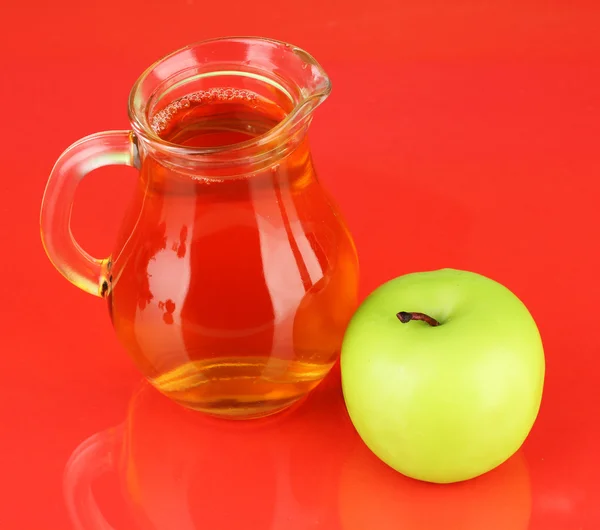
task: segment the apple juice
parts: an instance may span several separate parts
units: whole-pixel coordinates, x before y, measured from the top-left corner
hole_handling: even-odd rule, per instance
[[[107,297],[116,333],[138,365],[160,391],[188,407],[227,416],[259,417],[287,406],[316,386],[337,360],[345,328],[357,304],[358,265],[352,240],[316,177],[306,136],[301,137],[292,151],[258,170],[203,178],[197,170],[191,175],[154,157],[145,157],[132,205],[114,253]],[[151,128],[163,140],[175,146],[216,149],[257,139],[281,123],[292,109],[248,90],[224,87],[195,92],[174,101],[151,117]]]

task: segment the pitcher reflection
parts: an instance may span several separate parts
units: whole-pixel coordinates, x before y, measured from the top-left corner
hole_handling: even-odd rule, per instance
[[[105,530],[109,528],[108,513],[122,525],[112,522],[116,530],[235,530],[243,528],[267,530],[331,530],[339,527],[335,500],[343,462],[354,441],[353,429],[345,413],[339,386],[327,379],[301,405],[279,415],[250,422],[232,422],[199,415],[170,401],[145,383],[131,400],[127,418],[119,428],[99,433],[82,443],[72,454],[65,471],[64,490],[70,516],[77,530]],[[94,497],[95,483],[110,480],[110,498]],[[121,488],[114,488],[115,476]]]

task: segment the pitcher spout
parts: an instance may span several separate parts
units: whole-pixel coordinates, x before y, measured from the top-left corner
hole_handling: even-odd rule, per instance
[[[294,72],[290,72],[294,81],[298,86],[298,91],[300,98],[292,114],[298,114],[298,117],[308,116],[328,97],[331,91],[331,81],[324,69],[312,56],[305,51],[296,47],[291,49],[300,62],[300,74],[298,75]]]

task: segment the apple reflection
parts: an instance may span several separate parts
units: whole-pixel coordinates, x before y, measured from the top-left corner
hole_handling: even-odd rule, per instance
[[[522,451],[518,452],[502,465],[486,474],[467,481],[451,484],[435,484],[418,481],[401,475],[376,458],[364,444],[357,444],[343,467],[339,496],[340,519],[343,530],[398,530],[527,530],[531,513],[531,491],[528,467]]]

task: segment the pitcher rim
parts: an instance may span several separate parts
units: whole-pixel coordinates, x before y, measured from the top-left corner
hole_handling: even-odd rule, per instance
[[[129,93],[128,104],[128,116],[134,132],[152,145],[156,146],[170,154],[182,156],[216,155],[257,148],[277,138],[300,115],[302,110],[308,106],[314,104],[308,115],[330,94],[332,86],[330,78],[321,65],[313,56],[302,48],[283,41],[267,37],[238,35],[213,38],[200,40],[181,47],[157,59],[141,73],[133,85]],[[289,49],[293,53],[300,55],[305,62],[317,69],[324,82],[321,88],[306,96],[302,97],[284,119],[266,132],[253,138],[232,144],[210,147],[189,147],[170,142],[160,137],[152,128],[149,122],[145,105],[140,109],[136,108],[135,101],[143,83],[155,69],[177,55],[200,46],[220,42],[235,42],[252,41],[259,43],[269,43]],[[243,158],[253,158],[250,154]]]

